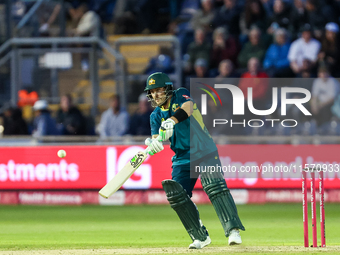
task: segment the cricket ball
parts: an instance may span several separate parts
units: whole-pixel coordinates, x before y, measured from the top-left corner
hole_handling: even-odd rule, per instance
[[[67,155],[66,154],[65,150],[59,150],[57,153],[58,157],[63,158]]]

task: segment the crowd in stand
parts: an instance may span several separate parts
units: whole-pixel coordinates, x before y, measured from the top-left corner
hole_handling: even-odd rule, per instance
[[[22,115],[22,109],[14,107],[8,107],[0,117],[0,124],[2,123],[4,135],[26,135],[31,134],[35,137],[50,135],[56,136],[61,135],[71,135],[75,136],[82,135],[94,135],[97,133],[102,138],[115,137],[125,135],[131,135],[146,136],[150,134],[150,124],[149,117],[152,110],[145,93],[139,95],[138,109],[130,116],[120,105],[120,96],[115,94],[110,97],[110,107],[102,114],[100,122],[96,127],[92,119],[85,116],[82,113],[73,102],[72,96],[68,94],[61,97],[60,106],[56,113],[52,116],[47,100],[36,100],[33,106],[34,116],[32,123],[26,123]]]
[[[188,62],[186,73],[195,74],[194,69],[196,60],[202,59],[206,60],[207,71],[204,75],[208,77],[214,77],[218,74],[222,60],[229,59],[232,63],[234,68],[238,70],[240,77],[247,67],[251,58],[257,58],[263,69],[269,77],[316,77],[318,66],[323,65],[327,66],[333,76],[339,76],[338,66],[340,57],[338,48],[339,40],[339,15],[334,7],[327,5],[327,1],[305,0],[284,1],[280,0],[269,1],[259,0],[247,0],[243,7],[236,0],[224,0],[222,7],[214,8],[214,0],[202,0],[202,9],[198,10],[186,24],[185,28],[176,31],[182,42],[183,52],[188,55],[186,58]],[[191,33],[193,33],[192,43],[188,43]],[[178,23],[176,27],[181,28],[184,23]]]
[[[271,84],[250,81],[259,78],[316,78],[311,85],[308,81],[304,87],[312,92],[312,98],[307,107],[314,116],[306,119],[293,109],[288,113],[293,117],[297,117],[305,123],[300,130],[292,132],[303,134],[315,134],[317,129],[323,129],[325,134],[329,132],[340,134],[338,121],[340,114],[339,82],[334,77],[340,77],[340,52],[339,43],[340,1],[336,0],[172,0],[159,0],[67,1],[68,16],[80,20],[86,13],[91,12],[86,19],[86,24],[101,22],[115,24],[114,34],[135,34],[170,33],[177,36],[181,44],[183,61],[183,85],[190,89],[190,78],[240,78],[238,85],[245,95],[248,87],[253,87],[254,105],[268,109],[271,102]],[[102,116],[97,132],[103,137],[114,135],[133,134],[147,134],[149,107],[140,101],[140,112],[129,120],[128,114],[119,108],[119,96],[115,96],[111,98],[110,108]],[[173,72],[170,56],[162,54],[151,61],[146,71],[148,74],[156,71]],[[41,22],[40,33],[46,33],[53,20],[49,19]],[[132,127],[137,115],[145,128],[136,132]],[[239,134],[233,130],[211,129],[214,134]],[[74,129],[64,124],[63,129],[58,133],[75,134]],[[62,106],[56,123],[64,123]],[[288,86],[300,86],[304,82],[293,81]],[[84,134],[79,129],[76,134]],[[59,11],[57,6],[53,12]],[[125,126],[121,123],[131,123]]]
[[[247,96],[247,88],[252,86],[254,106],[258,109],[269,109],[271,105],[272,85],[279,86],[302,86],[312,92],[312,101],[306,106],[312,113],[312,117],[308,118],[291,109],[290,115],[303,123],[299,128],[284,130],[262,127],[258,129],[243,129],[243,134],[250,134],[254,132],[265,134],[305,134],[328,133],[339,134],[338,116],[340,107],[338,97],[340,86],[338,80],[334,78],[340,76],[339,31],[340,1],[296,0],[248,0],[244,1],[226,0],[200,0],[199,10],[193,11],[190,18],[175,20],[171,30],[177,35],[181,42],[184,62],[184,85],[190,89],[190,78],[240,78],[235,83]],[[210,128],[212,134],[240,134],[240,128]],[[263,81],[259,82],[258,78],[295,78],[280,84]],[[302,79],[311,78],[317,78],[308,82],[301,82],[298,78]],[[211,114],[210,118],[222,116],[217,112]],[[194,1],[182,1],[189,4]],[[247,115],[248,119],[253,116]]]
[[[323,1],[319,0],[109,0],[65,0],[64,8],[57,2],[43,4],[38,11],[39,27],[38,36],[49,35],[50,27],[57,22],[61,9],[64,9],[73,29],[68,30],[70,34],[75,36],[102,35],[112,32],[116,34],[133,34],[172,33],[180,39],[185,65],[185,74],[195,76],[195,64],[198,59],[203,59],[207,62],[198,61],[206,70],[203,76],[214,77],[220,74],[220,64],[222,60],[230,59],[239,76],[246,70],[250,59],[256,57],[269,77],[315,77],[317,73],[317,67],[321,64],[328,67],[332,76],[338,77],[340,72],[337,67],[339,63],[340,55],[338,47],[339,41],[340,1],[327,0]],[[17,0],[14,5],[13,13],[27,13],[31,4]],[[114,24],[114,30],[101,33],[101,23]],[[163,58],[165,62],[169,58]],[[166,72],[172,72],[171,68]]]

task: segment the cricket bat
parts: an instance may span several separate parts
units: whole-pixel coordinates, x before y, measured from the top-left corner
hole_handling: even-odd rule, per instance
[[[144,161],[147,158],[149,150],[148,146],[144,151],[138,152],[121,170],[115,175],[113,179],[108,182],[99,192],[99,193],[102,197],[107,198],[109,197],[119,189],[130,177],[138,168]],[[159,137],[158,135],[159,139],[160,141],[160,135]]]

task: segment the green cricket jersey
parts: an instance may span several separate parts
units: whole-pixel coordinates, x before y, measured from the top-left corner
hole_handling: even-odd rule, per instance
[[[173,165],[182,165],[199,159],[213,152],[217,151],[217,148],[203,122],[203,119],[201,114],[197,107],[196,103],[190,98],[190,92],[184,88],[179,88],[173,92],[169,108],[165,109],[162,107],[156,107],[150,116],[151,130],[152,135],[159,134],[159,129],[162,122],[174,115],[175,111],[181,107],[184,102],[193,101],[193,114],[187,119],[179,123],[174,126],[174,135],[169,139],[171,144],[171,148],[175,153],[172,159]]]

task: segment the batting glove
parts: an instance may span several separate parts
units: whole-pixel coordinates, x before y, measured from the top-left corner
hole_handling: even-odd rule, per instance
[[[162,144],[162,142],[160,142],[157,138],[155,139],[147,138],[145,141],[145,145],[149,146],[148,147],[148,153],[151,155],[153,155],[163,150],[164,148]]]
[[[175,124],[176,124],[174,120],[170,118],[166,119],[168,120],[162,122],[161,127],[159,130],[159,134],[161,137],[163,142],[167,140],[173,135],[174,129]]]

